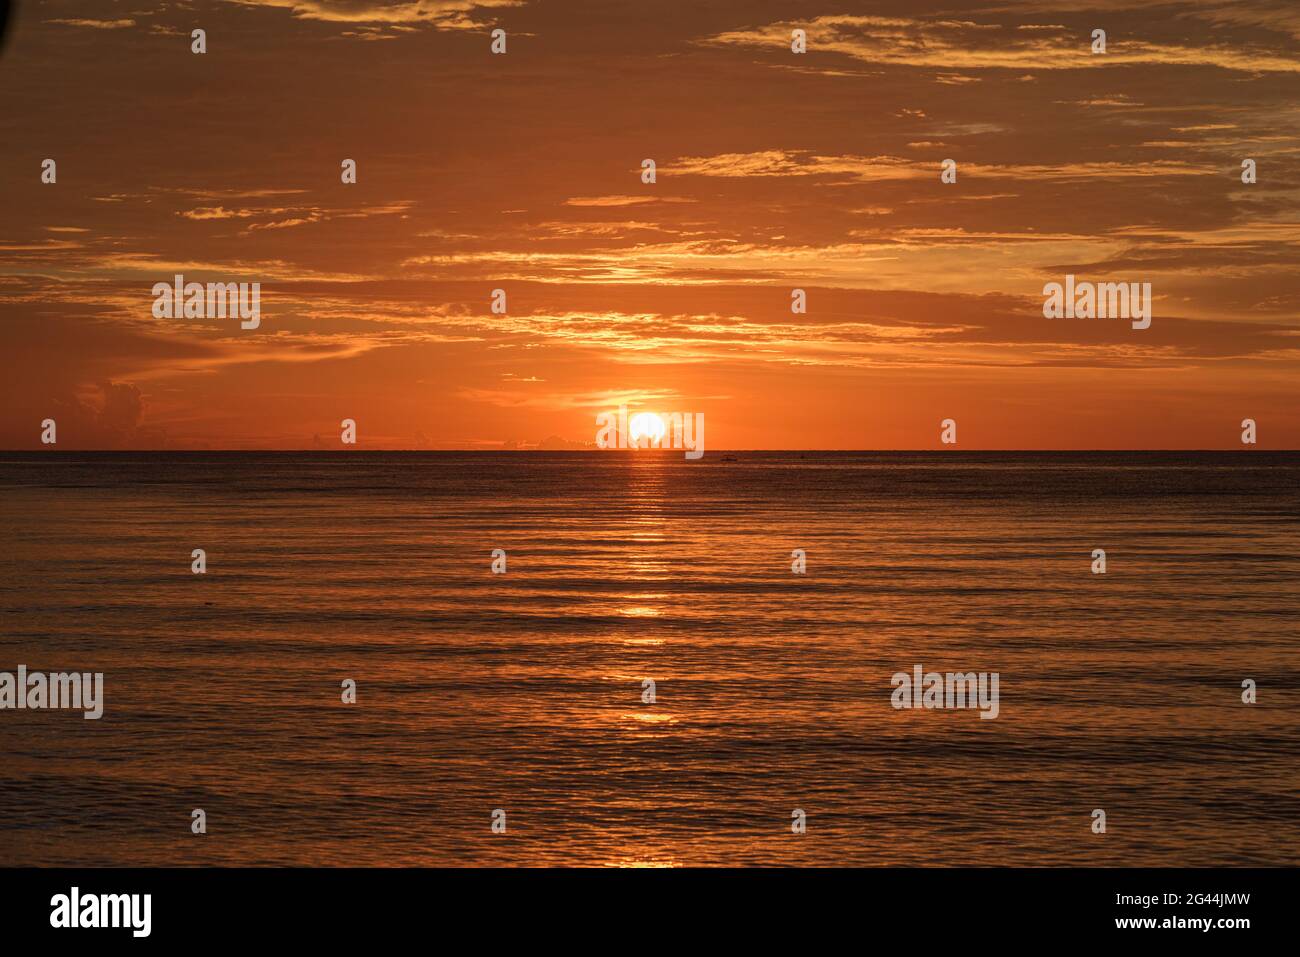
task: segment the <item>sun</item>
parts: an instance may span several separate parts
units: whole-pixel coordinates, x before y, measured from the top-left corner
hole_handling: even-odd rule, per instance
[[[634,445],[643,437],[649,440],[651,444],[657,444],[662,440],[666,432],[665,422],[656,413],[642,412],[632,416],[629,422],[630,443]]]

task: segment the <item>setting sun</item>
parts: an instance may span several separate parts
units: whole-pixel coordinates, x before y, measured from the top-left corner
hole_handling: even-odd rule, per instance
[[[664,437],[666,429],[663,419],[658,414],[647,412],[642,412],[631,417],[629,424],[631,442],[636,445],[643,436],[653,444],[658,444]]]

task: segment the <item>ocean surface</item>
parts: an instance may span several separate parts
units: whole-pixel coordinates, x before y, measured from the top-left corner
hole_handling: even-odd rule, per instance
[[[0,865],[1295,865],[1300,840],[1300,453],[731,453],[688,463],[679,451],[617,453],[0,453],[0,670],[104,672],[105,717],[87,722],[78,711],[0,710]],[[892,674],[924,670],[1000,673],[1000,713],[892,708]],[[192,549],[206,549],[207,574],[191,574]],[[1258,703],[1242,703],[1242,680],[1258,682]],[[194,808],[206,811],[207,834],[190,833]],[[492,574],[492,549],[507,552],[506,574]],[[806,574],[791,573],[792,550],[806,551]],[[1092,574],[1094,548],[1106,550],[1107,573]],[[341,702],[343,680],[357,682],[356,704]],[[793,810],[806,812],[807,833],[791,833]],[[1106,811],[1106,833],[1092,833],[1094,808]],[[506,833],[492,833],[493,810],[505,811]],[[655,681],[656,703],[642,702],[645,678]]]

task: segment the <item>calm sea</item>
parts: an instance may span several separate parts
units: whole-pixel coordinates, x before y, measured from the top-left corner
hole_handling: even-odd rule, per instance
[[[11,865],[503,865],[1295,864],[1300,846],[1300,453],[975,454],[737,453],[687,463],[680,453],[0,454],[0,670],[104,671],[105,717],[87,722],[76,712],[0,710],[0,863]],[[919,664],[927,671],[999,672],[1000,712],[892,709],[890,676]],[[191,574],[192,549],[206,549],[207,574]],[[1258,682],[1258,703],[1242,704],[1242,680]],[[207,834],[190,833],[194,808],[206,811]],[[1091,573],[1093,549],[1107,551],[1107,573]],[[507,573],[491,573],[492,550],[506,550]],[[806,551],[807,574],[791,573],[792,550]],[[792,810],[806,812],[807,834],[791,834]],[[356,704],[340,701],[343,680],[356,680]],[[1107,812],[1107,833],[1091,832],[1095,808]],[[493,810],[506,812],[506,834],[491,833]],[[655,681],[656,703],[642,703],[645,678]]]

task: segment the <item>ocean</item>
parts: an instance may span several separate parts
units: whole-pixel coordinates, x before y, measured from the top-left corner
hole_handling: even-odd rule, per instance
[[[104,717],[90,721],[74,710],[0,710],[0,863],[7,865],[588,865],[687,866],[756,865],[1294,865],[1300,852],[1300,453],[710,453],[692,463],[679,452],[347,453],[0,453],[0,671],[103,672]],[[894,708],[892,675],[923,671],[998,673],[1000,710]],[[206,574],[191,573],[192,550],[206,551]],[[192,833],[193,810],[204,810],[207,833]],[[493,573],[493,549],[505,551],[505,573]],[[1094,574],[1094,549],[1105,550],[1106,573]],[[1242,702],[1246,679],[1257,684],[1255,704]]]

